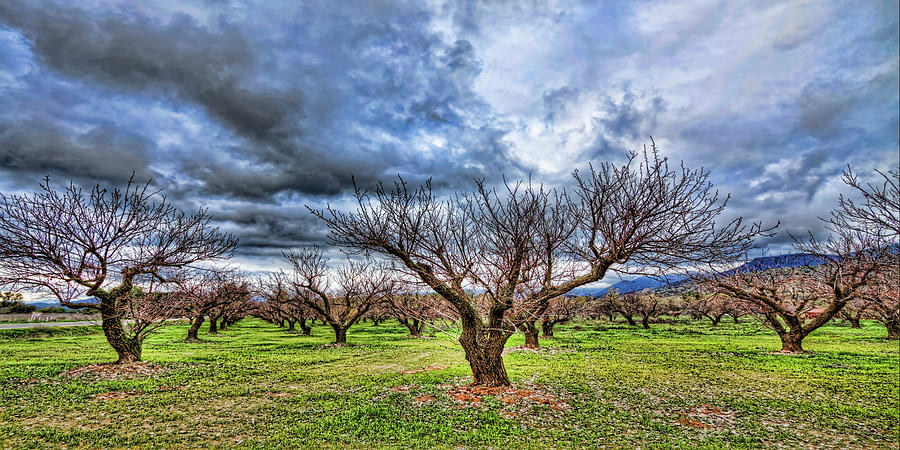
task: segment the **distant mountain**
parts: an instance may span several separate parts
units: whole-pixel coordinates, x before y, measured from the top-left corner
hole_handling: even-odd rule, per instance
[[[42,299],[40,300],[25,301],[26,304],[34,306],[38,309],[51,307],[51,308],[61,307],[59,301],[53,300]],[[78,299],[77,302],[82,303],[89,303],[89,300],[94,300],[95,303],[97,301],[93,299]],[[71,308],[65,308],[71,310]]]
[[[738,271],[755,271],[766,270],[776,268],[785,268],[805,266],[807,265],[812,266],[824,263],[824,258],[803,253],[790,254],[773,256],[769,256],[756,258],[735,269]]]
[[[649,289],[657,289],[677,286],[687,279],[686,275],[672,274],[662,278],[641,276],[630,280],[623,280],[605,288],[578,288],[571,291],[568,296],[588,296],[601,297],[606,295],[610,289],[616,289],[620,294],[624,294]],[[740,271],[756,271],[777,268],[783,268],[798,267],[808,265],[812,266],[824,263],[823,258],[803,253],[757,257],[733,270]]]
[[[610,289],[616,289],[618,293],[623,294],[648,289],[654,289],[681,283],[687,278],[683,275],[667,275],[660,278],[643,276],[628,280],[619,281],[606,288],[579,288],[575,289],[568,294],[571,296],[588,296],[601,297],[606,295]]]

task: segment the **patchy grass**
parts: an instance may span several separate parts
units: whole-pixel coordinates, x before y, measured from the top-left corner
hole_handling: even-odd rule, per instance
[[[510,351],[505,360],[516,389],[474,389],[464,385],[472,379],[462,353],[449,338],[439,334],[431,339],[410,339],[399,324],[359,325],[351,329],[348,347],[330,347],[330,328],[316,327],[311,337],[299,336],[257,320],[245,320],[220,335],[203,337],[206,343],[183,344],[186,325],[169,326],[150,337],[143,354],[151,364],[118,372],[90,364],[116,359],[97,327],[44,330],[7,330],[0,332],[0,442],[2,447],[191,447],[204,446],[283,447],[440,447],[481,446],[521,448],[634,446],[669,447],[822,447],[896,448],[900,431],[900,360],[897,343],[884,341],[884,327],[868,322],[862,330],[829,324],[805,341],[809,356],[773,355],[780,347],[776,336],[754,323],[724,324],[713,330],[705,323],[671,323],[644,330],[606,322],[558,326],[555,339],[543,341],[543,351]],[[514,336],[508,347],[522,345],[522,337]]]

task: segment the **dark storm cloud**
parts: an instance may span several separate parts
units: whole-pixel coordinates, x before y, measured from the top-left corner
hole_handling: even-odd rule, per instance
[[[0,7],[0,21],[21,32],[32,44],[32,49],[45,66],[70,78],[103,86],[110,89],[200,106],[208,118],[235,136],[236,141],[220,149],[214,158],[182,152],[179,172],[202,182],[193,188],[197,193],[265,200],[279,194],[335,195],[350,189],[352,174],[364,185],[398,173],[414,174],[433,173],[439,186],[452,186],[500,168],[515,168],[488,106],[470,88],[481,67],[473,46],[464,40],[447,44],[424,29],[423,12],[415,7],[377,5],[356,13],[352,9],[332,11],[313,9],[297,12],[289,27],[274,21],[262,36],[252,26],[243,28],[222,18],[205,24],[180,13],[167,18],[151,18],[125,8],[115,13],[28,2]],[[451,146],[426,152],[409,146],[422,131],[439,136]],[[326,29],[319,26],[323,19],[331,22]]]
[[[272,138],[283,132],[289,115],[300,113],[298,93],[264,88],[250,84],[256,67],[256,58],[244,36],[235,28],[226,22],[218,24],[218,30],[211,31],[198,25],[194,19],[184,15],[175,15],[170,22],[164,23],[134,14],[92,15],[86,11],[52,3],[43,5],[38,2],[7,2],[0,6],[0,20],[19,31],[33,43],[33,49],[43,63],[49,67],[71,76],[122,89],[169,94],[201,105],[209,114],[241,134],[260,139]]]
[[[57,181],[78,180],[90,185],[99,182],[120,185],[128,181],[134,170],[136,178],[145,180],[153,175],[147,168],[150,160],[147,152],[153,145],[141,137],[116,128],[111,124],[103,124],[83,133],[60,127],[56,124],[36,117],[30,117],[23,120],[12,121],[0,120],[0,165],[7,176],[20,179],[25,184],[32,183],[48,174]]]
[[[241,230],[241,253],[247,256],[263,256],[280,255],[281,250],[313,244],[326,244],[325,236],[327,231],[321,221],[313,216],[304,208],[282,208],[276,211],[269,208],[253,206],[231,207],[215,211],[215,217],[227,226],[232,225]]]
[[[399,175],[416,185],[430,178],[442,192],[472,188],[472,178],[526,177],[564,186],[572,169],[621,157],[655,137],[664,155],[710,169],[715,186],[733,194],[729,213],[753,220],[783,220],[789,230],[821,229],[817,217],[826,214],[840,191],[839,175],[847,163],[868,171],[896,162],[900,125],[896,2],[751,3],[715,1],[570,2],[472,1],[220,1],[66,2],[11,0],[0,2],[0,165],[6,188],[31,190],[44,175],[83,183],[122,184],[133,171],[156,182],[183,209],[209,207],[221,226],[242,238],[241,256],[263,262],[278,258],[282,248],[323,242],[325,231],[302,205],[343,204],[354,179],[364,188]],[[783,246],[790,240],[781,235],[763,245]]]

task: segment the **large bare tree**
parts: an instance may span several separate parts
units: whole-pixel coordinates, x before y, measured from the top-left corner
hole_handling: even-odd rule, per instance
[[[502,357],[505,344],[516,328],[516,318],[508,314],[518,299],[535,312],[552,299],[573,289],[602,279],[611,268],[634,273],[657,272],[677,265],[711,262],[723,256],[746,251],[761,228],[757,225],[746,226],[738,219],[717,227],[717,221],[728,198],[720,198],[710,184],[705,169],[671,168],[654,147],[649,151],[630,155],[624,165],[605,163],[584,173],[575,172],[576,189],[573,197],[527,183],[505,183],[498,189],[489,188],[484,182],[476,182],[475,191],[440,199],[429,183],[413,188],[400,178],[390,189],[379,183],[372,192],[356,188],[356,211],[346,212],[331,208],[311,211],[329,225],[331,242],[343,248],[386,256],[407,274],[417,277],[458,312],[462,329],[459,339],[473,373],[475,385],[510,386]],[[482,315],[476,306],[476,296],[487,298],[489,305]],[[525,317],[540,317],[532,312]]]
[[[142,341],[153,323],[166,319],[163,306],[171,304],[158,290],[167,284],[178,271],[201,262],[230,257],[237,247],[237,239],[209,225],[210,217],[204,209],[192,214],[180,212],[147,183],[142,185],[130,181],[124,189],[107,189],[97,186],[86,192],[72,183],[62,190],[55,190],[47,179],[35,194],[15,195],[0,194],[0,283],[20,289],[52,293],[65,307],[99,310],[102,320],[102,327],[108,342],[118,354],[117,364],[141,360]]]
[[[849,168],[844,172],[843,181],[862,197],[862,201],[856,202],[850,197],[840,196],[839,207],[832,211],[828,220],[831,230],[851,230],[857,234],[865,236],[872,247],[880,249],[875,261],[878,265],[878,272],[861,294],[860,303],[874,318],[886,326],[889,339],[900,339],[900,251],[898,247],[900,235],[900,166],[886,173],[875,171],[880,177],[880,183],[861,183]]]

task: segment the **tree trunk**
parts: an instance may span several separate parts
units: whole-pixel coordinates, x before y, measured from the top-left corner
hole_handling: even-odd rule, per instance
[[[113,312],[104,310],[114,308],[109,304],[106,309],[101,304],[102,329],[111,347],[117,352],[118,358],[114,364],[125,364],[140,361],[142,350],[142,340],[138,337],[129,337],[125,332],[121,318]]]
[[[858,318],[852,318],[852,317],[848,319],[851,324],[851,328],[855,328],[856,329],[862,328],[861,326],[860,319]]]
[[[464,330],[459,341],[463,348],[473,374],[473,385],[478,385],[492,387],[506,387],[512,385],[507,375],[502,357],[502,353],[506,339],[498,333],[488,339],[480,346],[475,336],[475,330]]]
[[[739,322],[739,317],[737,316],[732,316],[733,318],[733,322],[734,324],[738,324]]]
[[[539,340],[539,329],[535,326],[536,320],[528,320],[523,322],[520,328],[523,332],[525,337],[525,347],[528,348],[535,349],[540,347]]]
[[[347,343],[347,329],[338,324],[331,324],[335,334],[335,340],[334,344],[342,345]]]
[[[410,336],[415,337],[421,337],[421,331],[422,325],[420,321],[416,319],[411,320],[406,318],[397,320],[409,330]]]
[[[208,332],[208,334],[218,334],[217,325],[218,317],[210,317],[210,324]]]
[[[782,342],[782,353],[796,354],[805,353],[802,347],[802,341],[806,336],[800,333],[792,333],[788,332],[780,335]]]
[[[287,321],[289,325],[287,330],[292,332],[295,331],[295,321],[291,319]]]
[[[635,326],[637,325],[635,321],[631,315],[627,315],[623,314],[627,321],[630,326]]]
[[[541,325],[543,336],[547,338],[553,338],[553,329],[556,322],[554,321],[544,320]]]
[[[896,320],[886,321],[885,323],[888,333],[887,339],[892,340],[900,340],[900,321]]]
[[[642,320],[641,323],[643,328],[646,329],[650,329],[649,322],[649,316],[642,316]]]
[[[194,342],[201,342],[198,336],[198,332],[204,321],[204,316],[205,315],[201,314],[194,318],[188,330],[188,333],[185,342],[191,343]]]
[[[378,319],[372,318],[373,326],[379,326],[380,324],[380,319]]]
[[[310,336],[311,332],[311,328],[306,322],[307,319],[303,318],[298,321],[298,323],[302,331],[302,335],[306,336]]]
[[[722,317],[723,316],[710,316],[709,318],[711,319],[712,323],[711,327],[717,327]]]

